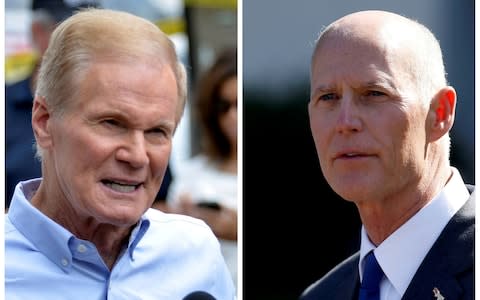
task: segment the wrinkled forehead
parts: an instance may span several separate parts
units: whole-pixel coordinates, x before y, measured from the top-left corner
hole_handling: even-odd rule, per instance
[[[388,58],[388,52],[386,44],[380,40],[360,35],[343,32],[339,33],[329,32],[318,43],[312,58],[311,73],[312,76],[319,73],[337,70],[342,67],[353,68],[357,66],[360,68],[365,67],[371,64],[380,65],[386,65]]]
[[[373,84],[377,86],[382,86],[397,90],[403,90],[410,89],[415,82],[414,78],[411,73],[410,58],[412,54],[402,48],[393,47],[389,44],[391,39],[380,30],[370,32],[362,30],[358,32],[348,31],[328,32],[319,43],[313,57],[311,69],[311,91],[321,88],[336,86],[341,83],[346,83],[353,87],[363,86]]]

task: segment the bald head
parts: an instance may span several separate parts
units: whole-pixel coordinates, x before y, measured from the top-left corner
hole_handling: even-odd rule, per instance
[[[323,173],[332,188],[344,198],[361,203],[375,199],[387,202],[408,190],[417,190],[419,186],[427,186],[449,173],[449,141],[448,132],[453,124],[456,99],[455,89],[446,86],[441,50],[432,33],[423,25],[399,15],[381,11],[364,11],[345,16],[326,27],[317,41],[311,65],[311,96],[309,104],[310,125]]]
[[[335,21],[324,30],[324,33],[337,30],[344,31],[345,33],[349,32],[361,36],[367,36],[372,34],[387,33],[388,30],[393,30],[394,28],[399,26],[403,28],[403,31],[413,25],[417,25],[419,24],[409,19],[394,13],[383,11],[378,11],[373,10],[369,11],[362,11],[353,13],[345,16]],[[397,33],[402,33],[400,32],[394,32]]]
[[[406,74],[418,88],[419,92],[427,103],[436,91],[447,84],[441,50],[438,42],[429,29],[415,21],[391,12],[372,10],[352,13],[341,18],[328,25],[320,34],[316,42],[312,58],[312,71],[317,57],[322,54],[323,46],[331,46],[340,43],[348,43],[354,49],[363,45],[367,46],[371,49],[377,51],[377,55],[383,55],[387,59],[394,59],[403,66]]]

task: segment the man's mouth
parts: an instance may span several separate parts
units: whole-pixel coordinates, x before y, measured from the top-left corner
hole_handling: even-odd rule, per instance
[[[133,184],[131,183],[125,183],[109,180],[102,180],[102,183],[109,188],[117,192],[123,193],[127,193],[135,191],[142,183]]]
[[[345,157],[349,157],[348,158],[352,157],[361,156],[361,154],[357,153],[346,153],[341,156]]]
[[[336,153],[334,156],[333,156],[335,160],[338,159],[348,159],[363,158],[372,156],[372,154],[366,152],[352,151],[344,151]]]

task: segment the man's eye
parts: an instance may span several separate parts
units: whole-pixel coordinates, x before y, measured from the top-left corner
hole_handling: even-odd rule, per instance
[[[321,95],[319,98],[319,100],[324,101],[328,101],[337,99],[337,95],[333,93],[329,93],[327,94]]]
[[[385,93],[378,91],[376,91],[372,90],[374,91],[369,91],[367,92],[367,96],[371,96],[376,97],[383,96],[387,95]]]
[[[163,128],[155,128],[148,130],[146,133],[150,136],[156,138],[163,138],[161,139],[167,138],[170,136],[170,132],[167,130]]]
[[[155,128],[150,130],[147,132],[155,135],[164,135],[166,134],[164,130],[160,128]]]
[[[117,120],[111,119],[106,119],[102,121],[102,123],[108,126],[116,127],[120,126],[120,124]]]

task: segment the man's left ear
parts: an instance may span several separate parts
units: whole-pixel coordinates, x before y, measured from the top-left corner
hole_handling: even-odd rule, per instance
[[[429,114],[430,122],[430,141],[434,141],[439,139],[447,133],[452,127],[454,122],[456,102],[456,92],[453,87],[447,86],[438,91],[431,102]]]

